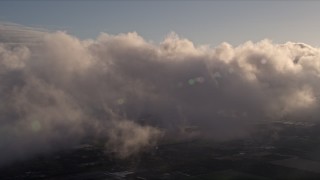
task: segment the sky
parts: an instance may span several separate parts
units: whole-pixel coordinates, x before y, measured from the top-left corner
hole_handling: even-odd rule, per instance
[[[113,34],[125,33],[134,31],[149,41],[160,42],[171,32],[175,32],[181,36],[190,39],[196,44],[205,44],[216,45],[222,42],[227,42],[234,45],[238,45],[249,40],[258,41],[267,38],[279,43],[284,43],[288,41],[303,42],[315,46],[319,46],[318,37],[320,30],[319,20],[320,14],[320,2],[314,1],[247,1],[243,0],[237,1],[134,1],[112,1],[107,0],[81,1],[74,0],[66,1],[43,1],[33,0],[22,1],[18,0],[8,1],[0,1],[0,22],[7,22],[16,23],[27,26],[45,28],[53,31],[58,30],[66,31],[70,34],[82,39],[95,38],[102,32]]]

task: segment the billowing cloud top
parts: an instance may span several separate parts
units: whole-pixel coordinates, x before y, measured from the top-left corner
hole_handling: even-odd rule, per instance
[[[112,35],[103,33],[95,40],[82,40],[62,32],[49,32],[15,25],[1,24],[0,29],[0,96],[1,100],[0,111],[0,162],[4,163],[38,153],[70,147],[80,142],[82,138],[106,138],[106,149],[116,151],[122,158],[154,144],[159,137],[182,133],[179,128],[189,126],[195,126],[199,128],[202,135],[216,139],[228,139],[248,135],[251,125],[260,120],[290,120],[315,121],[319,119],[319,109],[320,71],[320,49],[300,43],[275,44],[268,40],[263,40],[257,43],[248,42],[236,47],[225,42],[214,48],[207,46],[196,46],[190,41],[179,37],[172,33],[158,45],[147,42],[135,32],[126,34]]]

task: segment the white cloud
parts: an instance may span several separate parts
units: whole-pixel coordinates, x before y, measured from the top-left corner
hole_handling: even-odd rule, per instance
[[[147,42],[135,32],[117,35],[102,34],[95,40],[82,40],[62,32],[47,32],[19,26],[10,26],[0,25],[0,32],[0,124],[0,162],[7,162],[41,152],[68,147],[78,143],[83,137],[107,137],[106,148],[116,151],[122,156],[130,155],[154,144],[163,133],[174,134],[182,126],[198,126],[202,133],[216,139],[228,139],[245,135],[251,122],[261,119],[279,119],[289,116],[291,120],[306,120],[304,114],[312,115],[310,120],[318,120],[320,65],[320,49],[305,44],[289,42],[285,44],[275,44],[268,40],[263,40],[257,43],[248,42],[236,47],[224,42],[214,49],[207,46],[196,46],[189,40],[180,38],[175,34],[170,34],[163,42],[158,45]]]

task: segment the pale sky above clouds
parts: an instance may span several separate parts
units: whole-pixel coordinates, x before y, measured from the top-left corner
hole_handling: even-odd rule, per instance
[[[90,38],[96,38],[100,32],[106,32],[112,34],[124,33],[136,31],[140,35],[148,40],[159,42],[169,33],[173,31],[197,44],[207,44],[216,45],[225,41],[234,45],[237,45],[249,40],[258,41],[267,38],[279,43],[290,41],[307,43],[315,46],[319,46],[319,37],[320,27],[319,23],[320,11],[320,2],[314,1],[247,1],[243,0],[237,1],[233,0],[227,1],[150,1],[92,1],[33,1],[29,0],[25,1],[0,1],[0,21],[5,22],[11,22],[34,27],[40,27],[53,30],[64,30],[71,34],[83,39]]]

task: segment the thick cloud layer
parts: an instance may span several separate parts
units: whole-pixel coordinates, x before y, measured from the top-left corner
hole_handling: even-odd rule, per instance
[[[187,128],[196,127],[201,136],[221,140],[236,138],[248,135],[252,129],[251,125],[261,120],[317,121],[320,116],[318,110],[319,106],[320,74],[320,49],[300,43],[275,44],[268,40],[263,40],[257,43],[247,42],[237,47],[233,47],[227,43],[223,43],[217,47],[201,46],[194,46],[191,41],[178,37],[174,32],[158,45],[146,41],[136,33],[113,35],[102,33],[96,40],[80,40],[64,32],[49,32],[13,25],[0,25],[0,120],[0,162],[4,163],[39,153],[71,147],[78,144],[83,138],[105,138],[107,150],[118,152],[121,157],[125,157],[155,144],[160,137],[182,137],[191,135]]]

